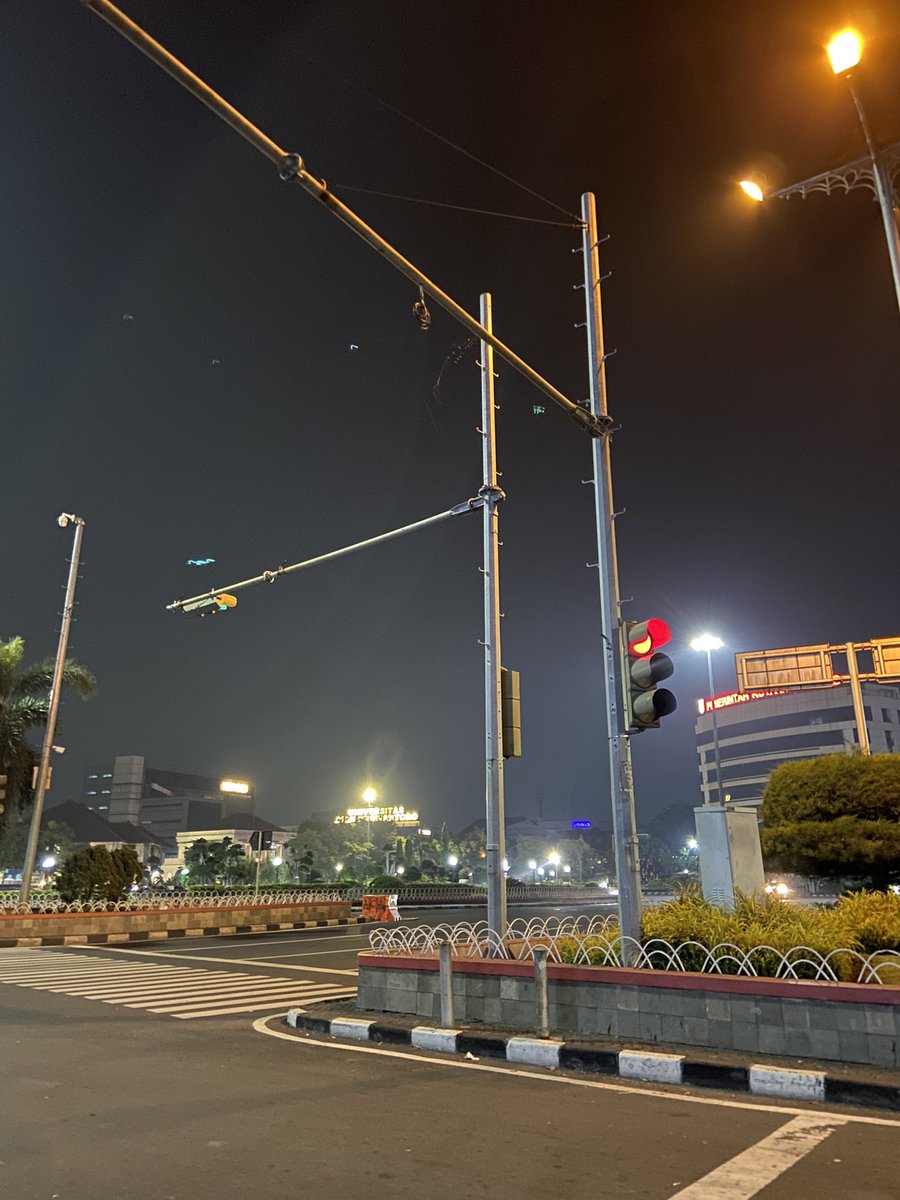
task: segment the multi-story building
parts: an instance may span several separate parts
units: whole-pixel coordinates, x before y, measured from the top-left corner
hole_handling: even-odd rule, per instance
[[[162,769],[149,765],[143,756],[118,756],[110,763],[89,766],[85,773],[81,800],[88,808],[113,823],[125,822],[148,829],[153,835],[173,846],[177,831],[213,827],[221,820],[237,813],[253,813],[255,804],[252,784],[244,780],[218,778]]]
[[[827,688],[728,694],[700,701],[701,712],[695,724],[701,792],[703,803],[731,802],[758,806],[771,771],[784,762],[835,753],[854,753],[860,745],[850,686],[843,684]],[[872,753],[893,753],[900,750],[900,688],[864,682],[860,685]],[[722,784],[720,793],[716,776],[713,710],[718,728]]]

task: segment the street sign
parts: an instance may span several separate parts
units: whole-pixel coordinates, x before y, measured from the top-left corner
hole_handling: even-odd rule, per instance
[[[590,820],[573,820],[571,823],[571,828],[576,829],[589,829],[593,826]]]
[[[849,653],[864,656],[856,673],[859,681],[900,682],[900,636],[845,644],[826,644],[738,653],[734,656],[739,692],[749,692],[775,689],[824,687],[851,682],[852,676],[847,658]]]

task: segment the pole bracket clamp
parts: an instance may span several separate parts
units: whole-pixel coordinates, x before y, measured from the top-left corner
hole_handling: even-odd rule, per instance
[[[296,153],[287,153],[281,161],[278,170],[280,179],[288,182],[299,177],[304,169],[303,161],[300,155]]]

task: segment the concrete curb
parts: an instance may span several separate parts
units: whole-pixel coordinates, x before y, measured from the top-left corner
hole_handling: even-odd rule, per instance
[[[290,922],[177,929],[136,931],[132,933],[124,932],[0,939],[0,949],[27,947],[116,944],[131,944],[148,941],[164,941],[176,939],[245,935],[288,930],[363,924],[370,924],[369,918],[353,917]]]
[[[607,1050],[596,1044],[521,1036],[507,1036],[491,1031],[442,1029],[426,1026],[408,1028],[372,1020],[319,1017],[301,1009],[290,1009],[286,1017],[287,1024],[297,1030],[330,1036],[406,1045],[424,1050],[480,1058],[499,1058],[511,1063],[594,1072],[621,1078],[694,1087],[719,1088],[772,1098],[852,1104],[900,1111],[900,1088],[859,1079],[828,1075],[827,1070],[805,1070],[762,1064],[738,1065],[691,1059],[687,1056],[637,1049]]]

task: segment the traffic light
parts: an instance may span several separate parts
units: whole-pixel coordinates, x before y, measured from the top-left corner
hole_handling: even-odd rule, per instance
[[[211,596],[205,596],[182,605],[182,611],[186,613],[197,612],[201,617],[236,607],[238,598],[228,593],[221,593]]]
[[[643,622],[630,621],[625,623],[626,647],[626,677],[625,681],[627,729],[638,731],[649,728],[658,728],[660,719],[674,712],[677,706],[676,698],[669,690],[655,686],[658,682],[671,676],[675,668],[669,657],[657,651],[671,640],[671,633],[667,624],[657,617]]]
[[[501,666],[502,753],[504,758],[519,757],[522,753],[519,672]]]

